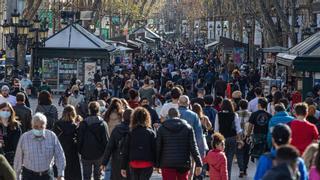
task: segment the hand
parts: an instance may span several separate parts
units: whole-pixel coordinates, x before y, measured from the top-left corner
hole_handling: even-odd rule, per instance
[[[195,176],[199,176],[201,174],[202,170],[202,168],[200,167],[196,167],[195,172]]]
[[[123,170],[121,170],[121,175],[125,178],[127,178],[127,174],[126,170],[121,169]]]
[[[56,178],[58,179],[56,180],[64,180],[64,177],[60,176]]]
[[[154,123],[153,125],[155,129],[159,128],[160,124],[158,123]]]
[[[160,168],[155,168],[155,171],[159,174],[161,174],[161,172]]]
[[[106,170],[106,166],[102,165],[100,167],[100,171],[105,171]]]

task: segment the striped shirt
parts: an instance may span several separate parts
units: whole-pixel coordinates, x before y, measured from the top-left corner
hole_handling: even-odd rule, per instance
[[[24,167],[35,172],[42,172],[48,170],[52,167],[53,163],[57,166],[58,176],[64,176],[64,171],[66,162],[65,161],[65,156],[61,145],[57,137],[53,132],[49,130],[45,130],[45,135],[41,138],[36,138],[33,134],[31,130],[23,134],[20,138],[17,147],[14,162],[14,169],[18,178],[21,172],[23,166]]]

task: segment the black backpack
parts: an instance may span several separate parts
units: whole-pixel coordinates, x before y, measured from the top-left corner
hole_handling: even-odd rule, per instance
[[[54,124],[56,120],[56,119],[52,117],[54,116],[52,110],[53,106],[49,106],[51,107],[48,109],[44,108],[43,106],[42,110],[43,108],[43,114],[46,116],[47,120],[47,126],[46,128],[50,130],[52,129]]]
[[[83,158],[87,160],[96,160],[100,158],[103,154],[105,150],[105,146],[101,143],[101,139],[99,136],[99,129],[97,129],[97,127],[101,128],[105,128],[103,123],[105,122],[101,121],[101,122],[94,124],[88,125],[87,122],[83,121],[82,123],[84,123],[85,127],[85,129],[83,137],[81,146],[79,151]]]

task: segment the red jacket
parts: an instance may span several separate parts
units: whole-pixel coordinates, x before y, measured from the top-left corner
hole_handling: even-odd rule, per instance
[[[227,161],[226,157],[224,152],[216,149],[212,150],[211,150],[204,159],[204,163],[207,163],[209,166],[210,180],[228,180]]]

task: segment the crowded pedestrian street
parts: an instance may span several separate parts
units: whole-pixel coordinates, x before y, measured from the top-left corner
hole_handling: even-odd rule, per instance
[[[263,0],[89,0],[0,0],[0,180],[299,180],[320,180],[320,0],[267,1]]]

